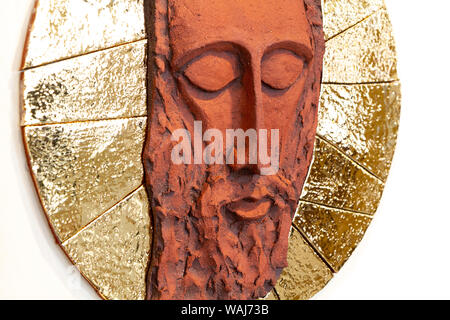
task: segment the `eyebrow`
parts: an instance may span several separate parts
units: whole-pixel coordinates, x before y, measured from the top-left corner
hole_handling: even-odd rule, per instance
[[[210,43],[198,48],[190,50],[182,56],[177,58],[173,62],[172,60],[174,71],[180,71],[188,63],[194,59],[209,51],[221,51],[221,50],[239,54],[240,50],[235,47],[242,47],[238,44],[227,41],[217,42]],[[310,42],[309,45],[295,41],[290,40],[286,40],[275,43],[267,47],[264,52],[263,56],[275,50],[280,49],[284,49],[289,50],[301,57],[303,57],[308,63],[313,57],[314,53]]]
[[[182,56],[177,58],[172,61],[172,64],[175,71],[179,71],[184,68],[186,64],[208,52],[209,51],[226,51],[226,52],[239,54],[239,49],[236,49],[236,44],[229,42],[226,41],[222,42],[216,42],[210,43],[198,48],[190,50]]]
[[[305,58],[307,62],[308,61],[312,60],[312,59],[314,55],[313,48],[309,45],[305,45],[304,43],[300,43],[295,41],[280,41],[282,42],[278,42],[271,45],[265,50],[264,55],[266,55],[277,49],[285,49],[291,51],[299,56]]]

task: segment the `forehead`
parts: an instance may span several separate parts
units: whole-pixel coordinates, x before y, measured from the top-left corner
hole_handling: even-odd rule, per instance
[[[311,46],[310,27],[307,20],[303,0],[169,0],[169,17],[171,45],[173,52],[174,60],[181,57],[190,50],[197,49],[209,44],[222,41],[238,43],[251,50],[262,51],[273,43],[287,41],[297,42],[306,46]]]

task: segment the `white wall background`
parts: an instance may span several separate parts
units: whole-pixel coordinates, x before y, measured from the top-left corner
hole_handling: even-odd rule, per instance
[[[450,210],[448,206],[450,195],[449,153],[450,103],[450,56],[447,32],[450,32],[450,2],[446,0],[386,0],[394,26],[399,56],[399,70],[403,88],[403,111],[398,146],[391,173],[380,208],[366,236],[349,261],[324,290],[315,299],[450,299],[450,249]],[[0,15],[0,102],[0,299],[97,299],[96,294],[85,281],[77,281],[77,274],[54,241],[42,212],[26,166],[19,125],[18,97],[19,69],[24,39],[33,0],[2,0]]]

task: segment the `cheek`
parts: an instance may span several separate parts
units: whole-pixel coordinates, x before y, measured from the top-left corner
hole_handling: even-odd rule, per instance
[[[277,91],[264,87],[262,91],[265,126],[269,129],[280,129],[281,139],[286,136],[286,133],[292,132],[292,127],[297,116],[299,103],[302,97],[305,80],[301,79],[287,90]]]
[[[180,78],[178,82],[181,95],[188,105],[193,113],[196,120],[200,120],[204,122],[204,129],[213,128],[223,130],[230,128],[235,128],[237,124],[241,123],[243,116],[240,106],[241,106],[245,97],[242,86],[237,80],[228,87],[218,93],[209,93],[194,87],[184,78]]]

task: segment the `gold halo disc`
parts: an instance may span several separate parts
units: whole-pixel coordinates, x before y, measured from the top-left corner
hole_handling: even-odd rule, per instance
[[[143,182],[143,169],[141,159],[147,121],[145,56],[147,43],[142,0],[36,0],[25,48],[22,69],[21,124],[30,170],[46,216],[59,245],[102,298],[109,299],[144,299],[146,270],[150,251],[152,229],[149,217],[149,206]],[[396,143],[400,111],[400,86],[397,75],[395,46],[389,19],[383,0],[323,0],[324,27],[326,38],[326,50],[315,154],[308,178],[305,184],[290,236],[289,265],[284,271],[277,286],[267,299],[308,299],[324,287],[342,267],[361,240],[377,209],[390,168]]]

